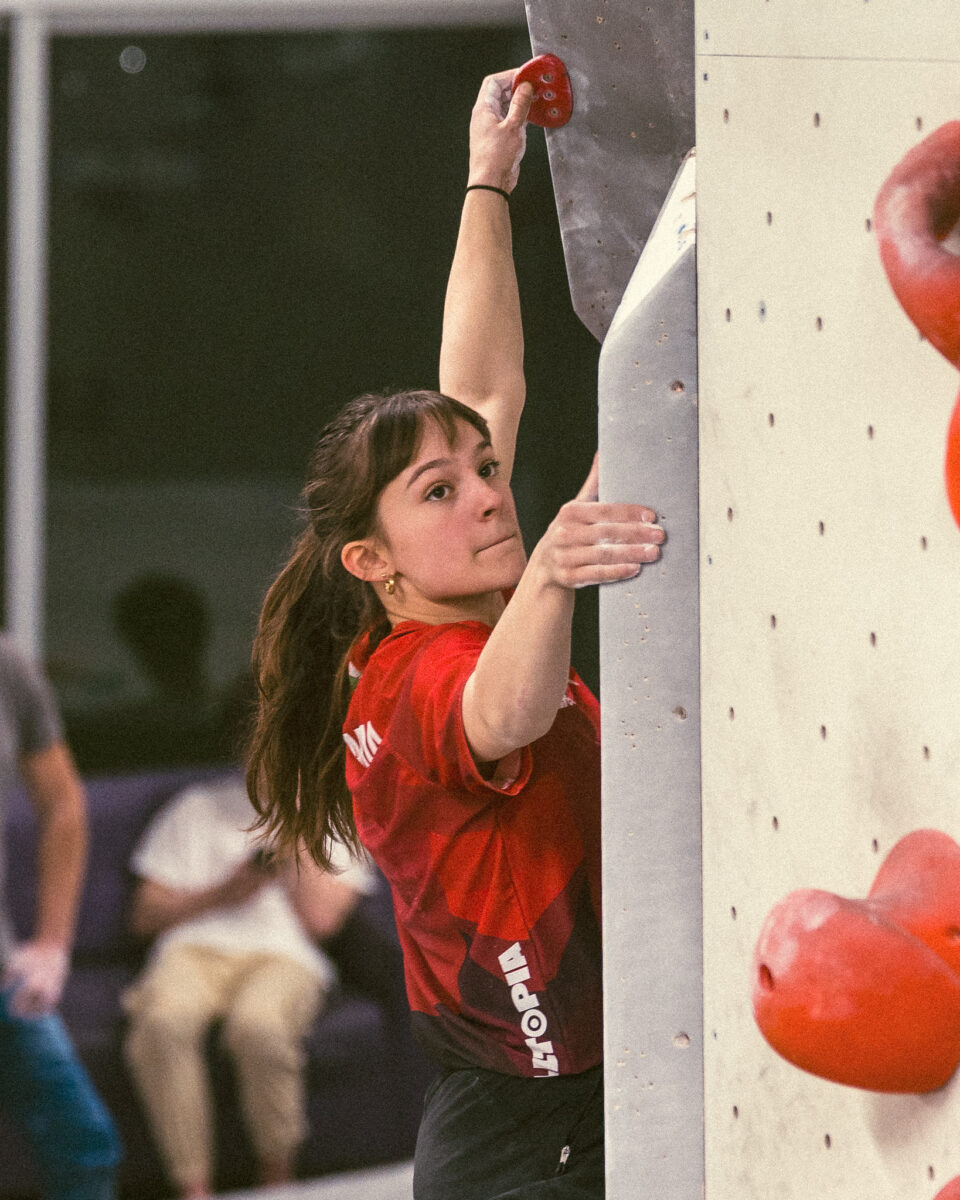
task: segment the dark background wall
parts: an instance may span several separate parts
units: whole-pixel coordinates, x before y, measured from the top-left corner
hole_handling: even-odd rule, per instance
[[[150,569],[189,579],[207,599],[214,631],[208,666],[217,686],[244,667],[261,594],[286,552],[297,495],[316,431],[344,400],[362,389],[436,384],[442,300],[466,175],[468,118],[482,75],[531,57],[525,27],[271,35],[56,39],[52,61],[48,652],[50,669],[67,707],[83,711],[143,691],[144,684],[112,625],[111,601],[122,584]],[[533,128],[512,212],[527,337],[528,403],[514,483],[528,547],[584,478],[595,446],[596,343],[572,314],[542,130]],[[580,594],[574,659],[589,682],[596,684],[595,596]]]

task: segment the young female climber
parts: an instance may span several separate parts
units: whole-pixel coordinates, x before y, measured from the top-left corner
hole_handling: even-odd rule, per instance
[[[323,863],[335,838],[365,845],[391,884],[414,1027],[442,1072],[427,1094],[416,1154],[414,1192],[418,1200],[603,1196],[598,705],[569,665],[574,588],[630,578],[658,555],[663,533],[647,507],[598,502],[596,465],[576,500],[565,504],[526,561],[509,484],[524,389],[522,332],[507,199],[517,180],[532,89],[522,84],[511,97],[510,71],[485,79],[472,114],[467,192],[444,311],[439,392],[417,391],[355,399],[322,433],[304,495],[309,519],[292,556],[266,596],[254,651],[262,698],[249,753],[248,785],[266,830],[291,845],[304,844]]]

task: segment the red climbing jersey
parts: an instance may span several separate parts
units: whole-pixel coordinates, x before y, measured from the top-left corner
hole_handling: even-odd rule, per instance
[[[599,704],[574,672],[550,733],[500,763],[489,781],[478,771],[466,739],[461,714],[461,693],[492,630],[482,622],[430,625],[409,621],[397,625],[370,655],[366,639],[356,646],[351,659],[360,676],[344,726],[348,778],[359,836],[391,884],[415,1032],[433,1058],[446,1067],[478,1066],[514,1075],[542,1077],[583,1071],[601,1062],[600,833]]]

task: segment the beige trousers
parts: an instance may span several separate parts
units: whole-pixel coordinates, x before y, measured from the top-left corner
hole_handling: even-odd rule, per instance
[[[204,946],[175,945],[162,952],[123,997],[130,1024],[124,1046],[126,1060],[138,1086],[170,1177],[180,1188],[211,1181],[213,1160],[213,1121],[204,1052],[206,1034],[212,1021],[223,1019],[223,1039],[233,1059],[239,1083],[241,1105],[259,1161],[275,1161],[292,1154],[306,1132],[302,1042],[323,1002],[321,982],[308,968],[281,955],[257,953],[224,953]]]

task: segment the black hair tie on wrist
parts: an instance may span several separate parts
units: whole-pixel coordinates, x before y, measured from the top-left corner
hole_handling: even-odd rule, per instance
[[[490,185],[478,184],[468,185],[465,190],[468,192],[471,190],[485,190],[497,193],[509,202],[509,193],[503,189]]]

